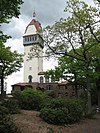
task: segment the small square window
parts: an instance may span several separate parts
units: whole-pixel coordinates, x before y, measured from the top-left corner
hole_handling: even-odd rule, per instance
[[[29,70],[32,70],[32,67],[29,67]]]

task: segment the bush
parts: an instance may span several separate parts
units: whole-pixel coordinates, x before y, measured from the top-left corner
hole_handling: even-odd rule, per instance
[[[19,113],[19,108],[18,101],[12,98],[11,99],[7,99],[2,101],[2,107],[3,105],[6,109],[7,107],[8,113],[13,114]]]
[[[9,115],[9,109],[7,107],[3,106],[3,102],[5,101],[1,102],[0,103],[0,133],[19,133],[18,129],[14,124]]]
[[[9,112],[8,108],[4,107],[6,106],[0,105],[0,115],[7,114],[9,114]]]
[[[0,133],[19,133],[20,132],[16,126],[14,124],[10,117],[3,113],[2,112],[2,116],[0,113]]]
[[[52,98],[57,98],[57,95],[55,91],[52,90],[47,92],[49,97]]]
[[[47,122],[53,124],[61,125],[64,124],[68,124],[68,109],[64,108],[60,109],[56,109],[44,108],[45,109],[41,109],[41,115],[40,113],[41,118],[45,120]]]
[[[78,121],[82,118],[84,110],[82,101],[74,99],[68,99],[70,100],[65,99],[61,99],[57,98],[59,99],[54,99],[50,101],[49,101],[45,104],[43,109],[40,110],[40,117],[46,121],[46,122],[54,124],[70,124],[74,123]]]
[[[14,97],[18,100],[20,106],[22,109],[35,110],[40,110],[41,104],[43,100],[47,97],[49,96],[44,92],[37,90],[29,89],[27,89],[23,91],[19,94]]]

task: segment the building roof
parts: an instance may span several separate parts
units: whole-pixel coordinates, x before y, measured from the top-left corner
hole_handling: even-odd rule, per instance
[[[32,83],[30,83],[26,82],[28,83],[25,82],[21,83],[17,83],[11,86],[32,86]]]
[[[40,30],[42,28],[40,23],[34,19],[29,23],[28,27],[30,25],[34,25],[37,30]]]
[[[27,26],[25,30],[25,31],[24,35],[28,35],[26,33],[28,29],[28,27],[32,25],[33,27],[33,28],[31,27],[32,28],[31,31],[32,33],[30,34],[34,33],[34,28],[35,26],[36,31],[42,30],[41,24],[37,21],[34,19],[32,19],[32,20]],[[35,34],[36,34],[36,33],[35,32]]]

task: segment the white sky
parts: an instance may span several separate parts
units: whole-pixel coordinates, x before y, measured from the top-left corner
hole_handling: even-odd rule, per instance
[[[2,29],[4,33],[12,36],[12,39],[9,39],[6,44],[7,46],[11,46],[12,51],[13,50],[17,50],[19,53],[23,53],[24,51],[23,43],[22,38],[24,32],[26,27],[32,19],[32,16],[34,9],[36,13],[36,18],[41,24],[43,28],[48,25],[50,25],[54,23],[54,22],[58,20],[62,17],[67,17],[67,13],[66,13],[63,11],[65,7],[66,3],[66,0],[23,0],[24,2],[24,3],[21,7],[21,11],[20,9],[21,15],[20,14],[19,19],[15,18],[12,18],[11,22],[8,24],[6,24],[2,25]],[[23,68],[21,68],[19,72],[13,73],[12,75],[8,76],[8,79],[6,80],[7,84],[7,91],[8,93],[11,92],[11,85],[12,85],[19,82],[23,82]],[[44,60],[44,70],[50,69],[55,67],[54,66],[58,63],[54,61],[56,60],[50,60],[49,62]],[[89,0],[84,0],[87,1],[89,4],[93,2],[90,0]]]

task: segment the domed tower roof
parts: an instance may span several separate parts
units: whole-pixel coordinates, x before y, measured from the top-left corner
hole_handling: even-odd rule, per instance
[[[35,15],[32,17],[34,17],[28,25],[25,30],[24,36],[30,35],[37,34],[37,31],[41,31],[42,29],[41,24],[35,19]],[[34,13],[33,12],[33,14],[34,14]]]

